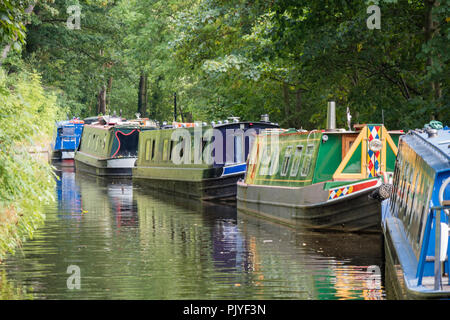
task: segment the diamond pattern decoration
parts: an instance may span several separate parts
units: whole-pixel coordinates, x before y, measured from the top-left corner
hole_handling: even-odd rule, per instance
[[[365,189],[375,187],[378,183],[379,179],[372,179],[374,180],[366,181],[350,185],[340,187],[332,189],[329,190],[329,195],[328,200],[334,200],[332,199],[342,198],[356,192],[361,191]]]
[[[368,178],[377,177],[381,172],[381,165],[380,167],[381,159],[381,152],[379,151],[375,152],[370,150],[369,146],[371,141],[375,139],[381,140],[381,126],[368,126],[367,129],[368,134],[367,153],[367,164]]]

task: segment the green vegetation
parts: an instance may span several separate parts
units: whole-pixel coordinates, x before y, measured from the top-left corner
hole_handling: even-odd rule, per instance
[[[43,220],[42,206],[53,199],[54,182],[51,167],[45,159],[40,159],[37,154],[29,153],[37,147],[48,145],[53,132],[54,123],[59,109],[56,102],[56,96],[45,92],[40,82],[40,77],[35,73],[22,72],[7,76],[5,72],[0,69],[0,208],[0,262],[7,252],[14,252],[15,247],[25,239],[32,236],[35,229]]]
[[[338,106],[338,126],[345,127],[347,106],[353,115],[353,122],[381,122],[383,118],[388,129],[405,129],[419,127],[433,119],[450,123],[449,74],[450,0],[309,1],[301,0],[250,1],[246,0],[94,0],[86,1],[63,0],[55,2],[40,1],[35,5],[27,30],[25,48],[9,56],[5,63],[8,67],[14,67],[14,59],[20,59],[40,72],[45,85],[58,90],[70,116],[88,116],[114,111],[133,118],[136,112],[161,121],[173,119],[173,100],[176,92],[178,109],[184,121],[222,119],[232,115],[251,120],[266,112],[284,127],[316,128],[325,126],[326,101],[334,99]],[[381,29],[369,30],[367,7],[376,3],[381,9]],[[71,5],[80,5],[80,30],[66,27],[71,14],[67,9]],[[19,12],[23,12],[26,5],[22,5]]]
[[[18,286],[16,287],[13,283],[9,282],[7,278],[6,273],[3,269],[0,273],[0,300],[26,300],[24,299],[32,300],[34,296],[30,293],[28,291],[27,293],[27,288]],[[28,289],[30,292],[32,288]]]

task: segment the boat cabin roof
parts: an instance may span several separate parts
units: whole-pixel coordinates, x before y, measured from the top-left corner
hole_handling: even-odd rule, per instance
[[[354,130],[348,130],[344,128],[330,129],[322,129],[308,130],[292,128],[284,129],[279,129],[278,131],[281,135],[300,134],[308,134],[312,132],[320,132],[327,135],[343,135],[354,134],[356,135],[360,133],[362,129],[366,126],[370,126],[372,124],[354,124]],[[402,130],[388,130],[387,132],[392,135],[402,135],[406,133]],[[270,133],[270,131],[266,131],[265,133]]]
[[[87,126],[99,128],[107,130],[111,128],[144,128],[148,129],[152,128],[157,129],[157,124],[153,121],[146,118],[138,119],[127,120],[123,118],[119,117],[109,116],[100,116],[96,122],[92,122]]]
[[[253,127],[251,126],[260,127],[275,128],[279,128],[278,124],[270,122],[258,121],[232,121],[223,123],[213,122],[208,124],[204,123],[181,123],[175,122],[171,124],[165,124],[161,126],[161,129],[176,129],[185,128],[187,129],[197,127],[210,127],[218,129],[225,129],[229,127],[235,127],[241,125],[241,124],[247,127]]]
[[[82,120],[76,119],[72,119],[74,120],[66,120],[57,122],[57,127],[68,126],[80,125],[84,125],[84,121]]]
[[[437,172],[440,172],[448,169],[450,161],[450,130],[440,129],[442,130],[436,130],[435,135],[429,135],[428,131],[420,130],[414,130],[410,132],[402,138]]]

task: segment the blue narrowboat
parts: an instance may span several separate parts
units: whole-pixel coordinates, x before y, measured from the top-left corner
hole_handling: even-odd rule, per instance
[[[445,299],[450,298],[448,231],[450,204],[450,160],[450,129],[446,127],[433,128],[428,126],[423,130],[413,130],[400,137],[395,169],[393,178],[391,196],[382,203],[382,226],[384,238],[386,268],[385,269],[388,298],[407,299]]]
[[[53,146],[53,154],[52,158],[55,160],[59,160],[74,159],[75,150],[77,149],[80,142],[83,130],[84,124],[83,120],[74,119],[70,120],[62,121],[57,123],[56,134],[55,140]]]

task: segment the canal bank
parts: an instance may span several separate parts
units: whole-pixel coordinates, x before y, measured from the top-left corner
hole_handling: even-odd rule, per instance
[[[49,163],[51,154],[50,147],[50,140],[47,135],[35,140],[33,144],[18,145],[14,148],[14,152],[10,153],[10,159],[7,159],[9,172],[12,182],[6,181],[8,177],[3,177],[2,181],[7,183],[4,189],[12,189],[13,197],[14,201],[9,201],[3,198],[0,202],[0,264],[7,253],[14,253],[18,247],[22,246],[23,242],[32,237],[33,233],[39,226],[43,224],[45,218],[43,206],[47,203],[54,201],[53,190],[55,185],[53,172]],[[18,168],[14,164],[19,160],[22,165],[27,167]],[[16,182],[19,186],[13,186]],[[23,181],[27,181],[28,185]]]
[[[56,96],[43,89],[39,75],[35,73],[21,72],[8,75],[0,68],[0,210],[0,261],[2,261],[8,253],[13,253],[27,239],[32,237],[35,229],[44,222],[43,206],[54,200],[54,177],[51,166],[48,162],[49,146],[55,122],[62,110],[58,105]]]
[[[85,175],[76,172],[72,166],[58,167],[55,193],[56,203],[45,206],[46,222],[37,231],[32,239],[24,244],[21,251],[5,260],[0,270],[5,271],[11,284],[17,287],[32,288],[33,299],[141,299],[152,300],[205,299],[210,300],[233,299],[298,299],[307,300],[362,299],[383,299],[385,295],[381,274],[371,272],[383,268],[381,242],[377,235],[360,235],[311,232],[288,228],[236,212],[236,207],[207,204],[153,191],[137,188],[130,179],[115,180]]]

